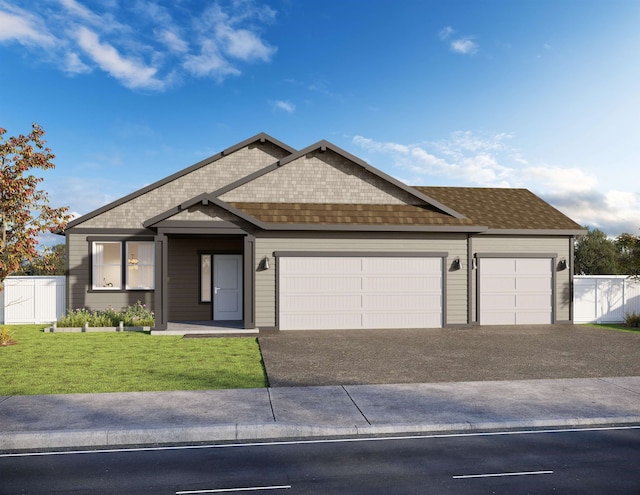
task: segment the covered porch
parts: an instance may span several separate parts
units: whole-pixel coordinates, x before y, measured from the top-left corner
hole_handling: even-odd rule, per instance
[[[155,301],[156,325],[151,333],[170,335],[251,333],[255,332],[254,288],[255,284],[255,240],[253,236],[239,229],[232,232],[188,231],[184,229],[159,229],[155,238],[156,248],[156,272]]]

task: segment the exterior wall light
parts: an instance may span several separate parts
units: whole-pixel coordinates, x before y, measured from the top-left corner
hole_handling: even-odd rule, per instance
[[[261,260],[258,265],[258,270],[260,271],[264,271],[269,269],[270,267],[270,261],[268,256],[264,256]]]

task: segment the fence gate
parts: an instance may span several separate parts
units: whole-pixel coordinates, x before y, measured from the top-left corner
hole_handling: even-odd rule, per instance
[[[57,320],[65,314],[65,276],[12,276],[5,279],[3,285],[4,289],[0,294],[0,323],[11,324],[30,324],[51,323]]]

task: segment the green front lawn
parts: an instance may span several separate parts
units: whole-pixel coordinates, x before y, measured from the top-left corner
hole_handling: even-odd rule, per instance
[[[640,328],[636,327],[631,327],[627,325],[623,324],[608,323],[604,324],[598,324],[592,323],[594,324],[587,324],[588,326],[592,326],[600,328],[609,329],[638,334],[640,332]]]
[[[231,338],[187,339],[171,336],[151,336],[147,333],[134,332],[112,333],[43,333],[43,325],[18,325],[9,327],[17,344],[0,348],[0,395],[13,395],[188,390],[266,387],[267,382],[256,338]]]

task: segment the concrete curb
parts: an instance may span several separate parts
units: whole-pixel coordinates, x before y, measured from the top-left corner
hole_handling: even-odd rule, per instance
[[[640,424],[640,416],[622,416],[620,417],[574,418],[467,423],[435,424],[396,424],[357,426],[322,426],[295,424],[231,424],[211,426],[146,428],[111,430],[79,430],[57,431],[13,432],[0,433],[0,452],[9,452],[42,449],[113,447],[132,445],[146,446],[161,444],[243,441],[302,439],[319,439],[325,437],[363,437],[379,435],[398,435],[461,432],[468,433],[501,430],[514,430],[550,428],[586,427],[591,426]]]

